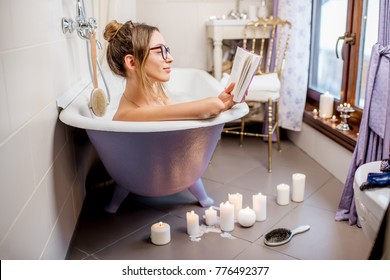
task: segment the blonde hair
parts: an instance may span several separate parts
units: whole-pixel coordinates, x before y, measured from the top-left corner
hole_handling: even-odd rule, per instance
[[[156,27],[141,23],[133,23],[132,21],[128,21],[123,24],[113,20],[107,24],[103,34],[104,39],[108,41],[107,54],[107,61],[110,68],[115,74],[126,78],[127,74],[125,66],[125,56],[129,54],[133,55],[134,57],[136,68],[136,72],[139,79],[144,90],[152,96],[152,98],[156,99],[155,95],[151,94],[154,92],[152,83],[150,81],[144,70],[144,66],[149,54],[149,43],[153,33],[160,30]],[[166,103],[167,97],[166,97],[164,88],[162,84],[158,82],[157,87],[157,94],[162,96],[163,103]]]

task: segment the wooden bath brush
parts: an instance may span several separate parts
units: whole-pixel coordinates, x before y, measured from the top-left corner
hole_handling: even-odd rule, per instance
[[[90,96],[89,107],[92,112],[95,116],[102,117],[105,115],[107,109],[108,101],[105,93],[102,89],[98,87],[97,68],[97,60],[96,41],[95,34],[93,31],[90,35],[91,51],[91,58],[93,73],[93,85],[94,89],[92,91]]]

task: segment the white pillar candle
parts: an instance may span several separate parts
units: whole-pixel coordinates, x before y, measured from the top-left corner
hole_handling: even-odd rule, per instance
[[[205,221],[207,225],[211,226],[216,224],[217,222],[217,211],[211,207],[210,208],[205,210]]]
[[[306,177],[305,174],[298,173],[294,173],[292,176],[292,200],[296,202],[302,202],[304,199],[305,185],[305,181]]]
[[[253,226],[256,221],[256,214],[254,210],[248,207],[241,209],[238,214],[238,219],[237,219],[240,225],[244,227],[249,227]]]
[[[252,198],[252,207],[256,214],[256,221],[264,221],[266,220],[267,204],[267,197],[264,195],[260,193],[259,194],[253,195]]]
[[[186,213],[187,229],[187,233],[190,235],[195,235],[199,234],[200,229],[199,228],[199,216],[193,211]]]
[[[319,107],[319,113],[321,117],[326,118],[330,118],[333,114],[333,107],[334,97],[328,92],[326,92],[320,96]]]
[[[222,231],[233,231],[234,227],[234,205],[230,203],[228,201],[225,203],[221,203],[220,206],[220,227]]]
[[[169,224],[161,222],[154,224],[151,227],[151,242],[156,245],[164,245],[170,242],[171,238],[170,228]]]
[[[238,213],[242,208],[243,197],[242,194],[238,193],[234,194],[228,194],[228,201],[232,204],[234,205],[234,220],[237,220],[238,214]]]
[[[280,205],[287,205],[289,204],[290,196],[290,186],[286,184],[280,184],[278,185],[277,186],[277,203]]]

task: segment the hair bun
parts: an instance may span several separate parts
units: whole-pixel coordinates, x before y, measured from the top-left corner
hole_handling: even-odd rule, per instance
[[[118,32],[124,24],[120,23],[115,20],[113,20],[107,24],[103,34],[104,39],[110,42],[114,39]]]

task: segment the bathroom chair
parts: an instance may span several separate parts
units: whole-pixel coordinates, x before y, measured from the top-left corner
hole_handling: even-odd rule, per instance
[[[272,173],[272,153],[273,137],[275,133],[278,151],[281,151],[278,111],[279,107],[281,81],[289,40],[291,28],[291,23],[282,19],[270,17],[271,18],[261,18],[257,21],[248,23],[244,28],[243,37],[243,47],[262,56],[262,60],[248,90],[245,100],[251,110],[247,115],[242,118],[240,124],[225,127],[222,132],[233,134],[240,135],[240,145],[242,145],[244,136],[264,137],[268,142],[268,172]],[[258,113],[260,108],[264,110],[263,130],[258,133],[245,131],[245,123]],[[225,84],[230,75],[224,73],[221,83]],[[250,42],[250,46],[248,48],[248,42]]]

